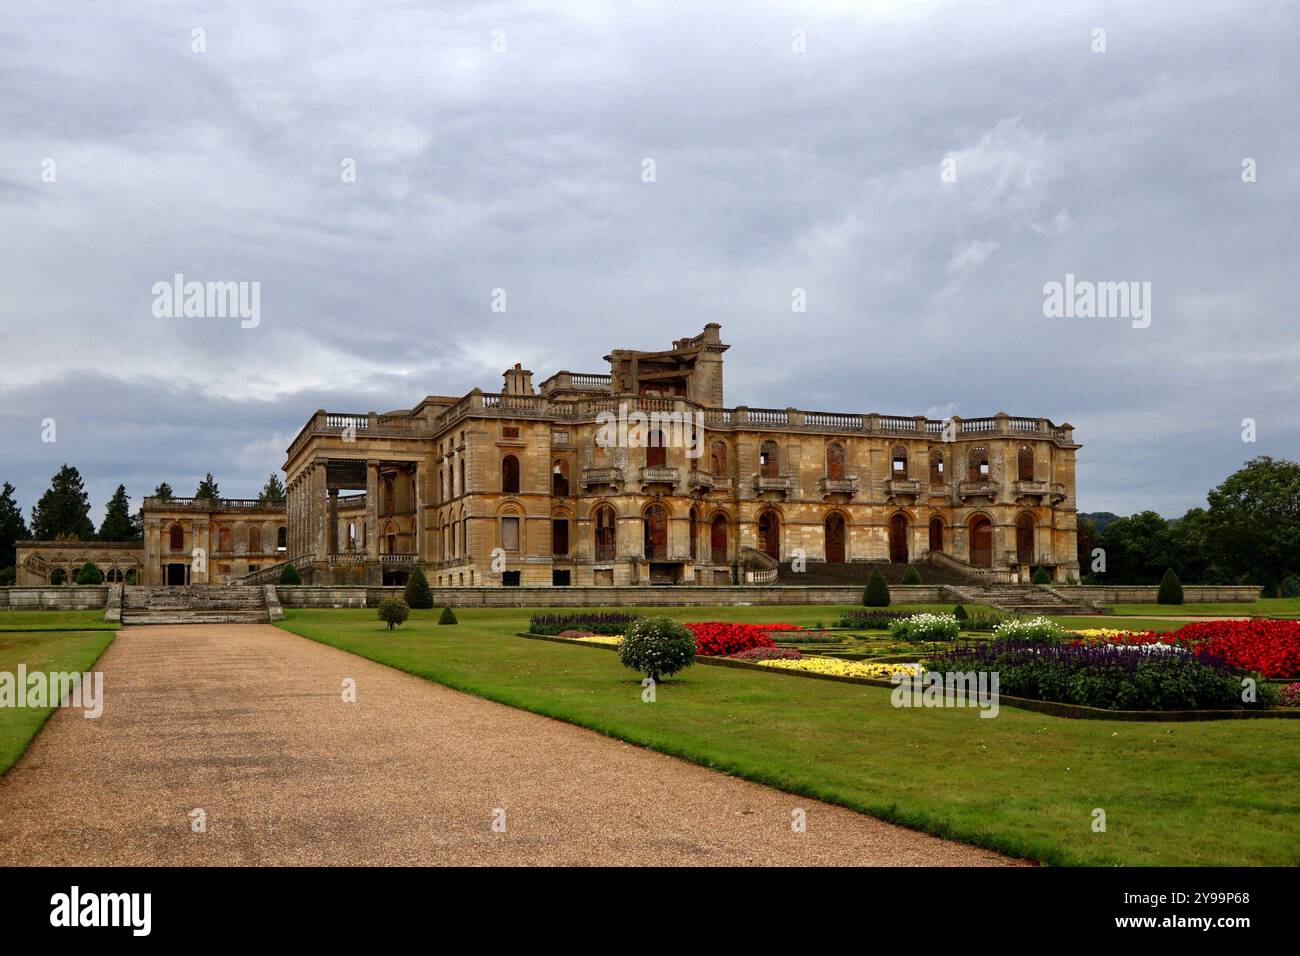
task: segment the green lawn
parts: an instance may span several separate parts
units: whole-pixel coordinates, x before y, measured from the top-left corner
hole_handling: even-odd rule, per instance
[[[83,630],[102,631],[117,630],[120,625],[104,622],[104,610],[7,610],[0,610],[0,632],[17,631],[70,631]]]
[[[793,792],[832,801],[919,829],[1054,864],[1138,865],[1297,864],[1300,856],[1300,722],[1270,719],[1169,723],[1068,720],[1005,707],[995,720],[964,709],[894,709],[889,689],[698,665],[659,689],[657,704],[642,704],[637,679],[608,651],[518,638],[534,609],[458,609],[459,626],[436,626],[436,611],[414,611],[410,622],[389,633],[371,610],[289,610],[283,628],[460,690],[553,717]],[[810,623],[835,617],[832,608],[677,608],[668,612],[676,618]],[[1106,810],[1108,832],[1092,833],[1093,808]]]
[[[1139,615],[1152,617],[1169,616],[1197,616],[1204,615],[1247,616],[1294,619],[1300,619],[1300,598],[1266,598],[1251,602],[1188,603],[1181,605],[1136,604],[1118,604],[1110,606],[1114,614]]]
[[[111,632],[63,631],[45,631],[21,632],[7,631],[0,634],[0,671],[16,675],[19,664],[25,664],[28,672],[87,672],[114,638]],[[52,712],[53,708],[32,708],[0,707],[0,774],[4,773],[21,755]],[[78,612],[44,612],[53,614]]]

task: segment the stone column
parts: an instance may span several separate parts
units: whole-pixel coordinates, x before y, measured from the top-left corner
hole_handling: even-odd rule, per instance
[[[328,553],[335,553],[339,551],[338,503],[339,489],[328,489],[328,530],[327,539]]]
[[[379,462],[369,459],[366,463],[366,485],[365,550],[370,559],[377,560],[379,535],[378,522],[378,497],[379,493],[378,472]]]
[[[314,560],[325,560],[329,550],[326,478],[326,465],[321,462],[312,466],[308,488],[309,502],[308,507],[310,518],[309,526],[311,536],[310,547]]]

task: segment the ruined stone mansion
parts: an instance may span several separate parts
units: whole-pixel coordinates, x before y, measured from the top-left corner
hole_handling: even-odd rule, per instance
[[[287,502],[278,506],[236,500],[146,499],[144,540],[119,556],[141,583],[272,582],[290,561],[310,584],[399,584],[417,563],[435,587],[471,587],[792,582],[829,565],[865,562],[942,564],[1004,581],[1027,580],[1031,569],[1045,568],[1056,582],[1077,579],[1075,443],[1071,425],[1005,414],[970,419],[745,407],[725,405],[721,328],[713,324],[661,351],[613,350],[604,373],[557,372],[539,383],[520,365],[506,371],[501,391],[425,397],[409,409],[380,413],[316,412],[286,450]],[[52,583],[55,569],[73,574],[92,546],[45,541],[19,552],[20,583]],[[121,575],[117,556],[107,564]]]

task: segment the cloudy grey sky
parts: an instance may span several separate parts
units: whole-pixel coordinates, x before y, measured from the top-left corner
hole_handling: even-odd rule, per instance
[[[1039,414],[1077,426],[1081,510],[1183,512],[1250,456],[1300,454],[1300,330],[1296,315],[1300,7],[1295,3],[1128,2],[522,3],[428,3],[369,0],[266,4],[13,0],[0,28],[0,471],[29,509],[63,461],[82,469],[98,517],[119,480],[136,501],[164,479],[185,495],[209,469],[229,496],[253,495],[311,411],[404,408],[425,394],[499,388],[501,370],[519,360],[543,377],[558,368],[601,371],[609,347],[657,348],[717,320],[728,343],[727,404],[910,414]],[[1151,282],[1151,326],[1136,329],[1128,319],[1044,318],[1042,286],[1069,273],[1086,280]],[[152,285],[173,276],[261,283],[261,323],[253,329],[231,319],[154,317]],[[808,312],[791,313],[791,289],[806,289]],[[1257,420],[1258,442],[1241,442],[1244,417]],[[507,290],[507,312],[490,311],[492,289]],[[57,442],[40,441],[44,418],[56,419]],[[656,161],[656,182],[642,182],[643,159]],[[1256,161],[1257,182],[1242,182],[1244,159]]]

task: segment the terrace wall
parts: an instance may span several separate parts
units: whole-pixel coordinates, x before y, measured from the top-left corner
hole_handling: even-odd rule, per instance
[[[0,609],[27,610],[36,609],[71,610],[104,608],[107,602],[108,586],[52,586],[27,588],[13,587],[0,588]]]

